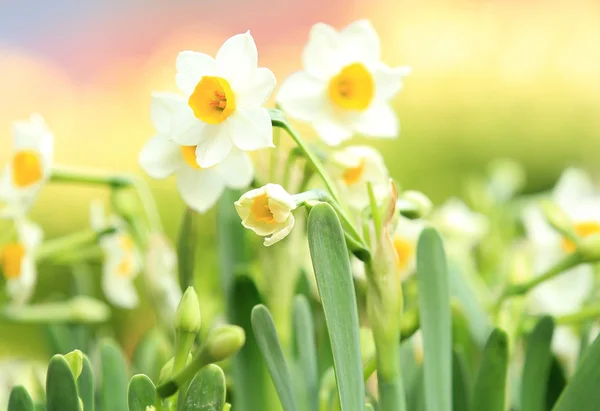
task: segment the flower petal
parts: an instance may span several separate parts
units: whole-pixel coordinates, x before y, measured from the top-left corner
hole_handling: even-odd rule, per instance
[[[247,83],[242,85],[239,89],[234,90],[236,98],[236,103],[238,107],[262,107],[270,97],[276,85],[276,80],[274,74],[269,68],[262,67],[255,70],[251,78]]]
[[[112,304],[119,307],[127,309],[134,309],[139,303],[139,297],[132,279],[119,276],[117,272],[118,260],[113,261],[107,261],[104,266],[104,271],[102,279],[102,287],[107,300]]]
[[[324,81],[317,78],[306,72],[301,71],[294,73],[285,80],[281,86],[277,95],[277,102],[281,105],[282,109],[292,117],[305,122],[311,122],[322,112],[327,101],[326,94],[327,85]]]
[[[405,66],[392,68],[382,64],[378,64],[372,71],[376,89],[375,100],[380,100],[387,101],[394,97],[403,87],[403,78],[407,76],[410,72],[410,68]]]
[[[342,30],[339,34],[340,41],[342,42],[344,49],[352,54],[354,60],[369,62],[374,62],[379,60],[380,56],[380,41],[378,35],[370,21],[363,19],[352,23]]]
[[[161,134],[166,135],[170,135],[172,128],[173,117],[176,111],[180,109],[183,105],[187,105],[186,98],[183,96],[172,93],[152,93],[151,108],[151,118],[154,128]]]
[[[220,176],[214,169],[203,169],[199,170],[188,168],[184,168],[177,176],[177,185],[180,193],[184,201],[188,206],[201,213],[203,213],[210,209],[217,201],[224,190],[224,186]]]
[[[8,280],[6,286],[7,293],[10,297],[13,303],[18,304],[25,304],[32,296],[34,291],[37,275],[37,271],[34,258],[33,257],[33,253],[26,253],[22,260],[20,277],[14,279]]]
[[[316,77],[325,80],[329,80],[342,66],[338,58],[340,41],[339,35],[333,27],[323,23],[317,23],[312,28],[309,35],[309,40],[303,52],[302,60],[304,68],[307,72]]]
[[[202,140],[204,131],[207,125],[207,124],[196,118],[192,110],[187,103],[179,106],[173,115],[170,136],[177,144],[190,146],[199,144],[197,143]]]
[[[243,151],[252,151],[273,146],[273,131],[270,117],[267,109],[263,108],[248,108],[242,109],[240,108],[231,116],[226,121],[230,136],[233,143],[236,147]]]
[[[290,233],[293,228],[295,223],[295,219],[293,215],[294,214],[290,214],[288,219],[285,221],[285,225],[278,225],[278,230],[273,233],[270,237],[265,238],[264,243],[265,246],[271,246],[285,238]]]
[[[229,155],[219,164],[215,167],[227,187],[240,189],[248,187],[254,177],[254,170],[248,154],[233,148]]]
[[[227,79],[234,90],[242,87],[250,82],[257,68],[258,58],[257,48],[254,40],[249,31],[243,34],[237,34],[227,40],[220,48],[216,56],[216,62],[220,73]]]
[[[227,127],[224,125],[211,125],[206,127],[205,132],[203,135],[203,140],[197,144],[196,151],[196,159],[199,166],[203,168],[210,168],[221,162],[228,155],[232,148],[232,142],[227,132]]]
[[[182,166],[182,158],[180,146],[165,136],[158,135],[149,140],[142,149],[139,156],[139,163],[146,173],[152,177],[158,179],[165,178],[173,173]]]
[[[337,146],[342,142],[351,138],[353,134],[352,130],[346,124],[334,120],[333,118],[321,115],[320,118],[316,119],[312,125],[319,136],[325,143],[331,146]]]
[[[400,129],[398,118],[392,108],[387,103],[377,103],[379,104],[374,104],[362,114],[356,122],[355,127],[356,131],[361,134],[372,137],[387,138],[395,138],[398,136]]]
[[[188,51],[179,52],[176,62],[177,75],[176,76],[176,82],[179,88],[188,96],[192,94],[201,77],[208,75],[214,75],[216,72],[216,63],[213,58],[203,53]]]
[[[552,198],[558,205],[566,210],[570,209],[573,206],[577,206],[583,198],[594,196],[594,185],[589,175],[583,170],[575,168],[567,168],[561,175],[558,182],[556,184],[552,194]]]

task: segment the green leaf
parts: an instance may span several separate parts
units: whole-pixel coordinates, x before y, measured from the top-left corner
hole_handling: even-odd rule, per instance
[[[194,278],[196,247],[198,239],[199,225],[199,220],[197,212],[188,207],[185,212],[181,224],[177,249],[178,257],[179,283],[183,293],[190,286],[194,286]]]
[[[453,393],[452,397],[453,403],[453,410],[469,411],[470,407],[471,391],[471,383],[468,369],[464,354],[461,349],[460,351],[453,350],[453,361],[452,365],[453,379],[452,383]]]
[[[553,354],[549,377],[547,384],[546,397],[546,409],[550,411],[557,402],[560,396],[565,388],[567,384],[567,379],[565,371],[563,367],[557,357]]]
[[[128,405],[129,411],[146,411],[146,406],[153,406],[155,403],[155,386],[148,376],[141,374],[133,376],[129,383],[128,392]]]
[[[69,365],[73,374],[76,380],[82,372],[83,362],[83,353],[79,350],[75,350],[63,356]]]
[[[223,411],[226,403],[226,386],[224,373],[217,365],[211,364],[201,369],[192,380],[189,385],[186,393],[183,406],[181,411]]]
[[[82,362],[82,370],[77,381],[78,392],[81,399],[84,407],[84,411],[94,411],[95,403],[94,373],[90,362],[88,358],[84,354]]]
[[[311,257],[331,342],[339,396],[342,411],[363,411],[365,404],[365,392],[360,349],[358,315],[356,299],[346,243],[341,225],[333,208],[328,203],[320,203],[312,208],[308,218],[308,238]]]
[[[22,386],[16,386],[11,389],[8,405],[8,411],[34,411],[34,406],[33,401],[27,390]]]
[[[508,361],[508,341],[506,333],[497,328],[492,331],[484,349],[473,391],[473,395],[471,411],[505,411],[506,384]]]
[[[75,379],[67,362],[62,355],[54,355],[50,361],[47,372],[46,383],[46,411],[79,411],[79,399]]]
[[[232,362],[231,376],[234,388],[233,393],[236,411],[250,411],[266,409],[271,409],[277,405],[268,403],[271,397],[278,403],[274,388],[270,379],[254,334],[252,330],[251,313],[254,306],[262,303],[262,299],[256,286],[252,279],[246,276],[237,276],[234,281],[228,297],[228,317],[230,323],[242,327],[246,334],[246,343],[237,355],[233,357]],[[247,377],[252,374],[252,378]]]
[[[546,392],[552,361],[551,344],[554,328],[554,323],[551,317],[544,317],[538,323],[527,340],[526,350],[521,383],[521,409],[529,411],[546,411]]]
[[[160,375],[160,371],[165,363],[173,356],[173,348],[171,343],[161,329],[155,328],[145,333],[141,340],[135,348],[133,359],[133,363],[135,366],[135,371],[149,376],[152,380],[157,381]]]
[[[263,305],[257,305],[252,311],[251,318],[253,331],[259,348],[265,361],[278,395],[284,411],[297,411],[297,406],[290,371],[284,356],[283,350],[271,315],[267,308]]]
[[[425,405],[427,411],[450,411],[452,406],[451,355],[452,342],[451,331],[451,313],[448,272],[445,254],[442,241],[437,231],[432,228],[425,228],[420,236],[417,249],[417,280],[419,288],[419,308],[424,351],[424,373]]]
[[[575,373],[563,392],[552,411],[597,411],[600,407],[600,391],[599,387],[600,383],[600,335],[595,340],[592,345],[588,347],[580,364],[576,370]]]
[[[100,344],[101,376],[102,386],[101,393],[102,402],[104,410],[119,411],[127,411],[127,387],[128,383],[126,363],[124,356],[119,347],[111,340],[103,340]]]
[[[314,325],[310,305],[306,297],[299,295],[295,297],[293,316],[295,335],[295,349],[301,378],[299,379],[303,385],[304,390],[302,398],[306,403],[305,409],[316,411],[318,407],[319,383]]]

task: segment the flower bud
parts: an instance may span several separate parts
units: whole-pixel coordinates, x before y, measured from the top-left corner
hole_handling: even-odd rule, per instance
[[[177,308],[175,316],[175,329],[178,331],[197,334],[200,330],[201,326],[201,314],[197,295],[193,287],[189,286],[185,292]]]
[[[233,325],[222,325],[213,329],[208,336],[205,343],[205,352],[211,363],[219,362],[233,356],[242,348],[245,343],[245,332],[241,327]]]
[[[79,350],[75,350],[63,356],[68,364],[76,380],[82,372],[83,364],[83,353]]]
[[[406,216],[410,218],[424,218],[428,216],[431,212],[433,208],[433,205],[430,199],[423,193],[418,191],[408,190],[403,193],[401,197],[401,201],[400,205],[406,204],[411,206],[412,211]],[[401,213],[404,214],[401,209]]]

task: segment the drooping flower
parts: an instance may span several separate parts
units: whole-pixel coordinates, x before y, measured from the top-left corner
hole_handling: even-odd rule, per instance
[[[256,45],[250,32],[231,37],[224,43],[214,58],[202,53],[190,51],[182,51],[177,58],[177,85],[186,96],[177,102],[169,134],[179,145],[196,147],[195,152],[199,166],[207,168],[219,163],[226,157],[233,147],[243,151],[251,151],[274,146],[270,115],[263,106],[273,92],[276,81],[274,75],[269,69],[257,66],[258,58]]]
[[[102,287],[107,300],[113,305],[129,309],[136,307],[140,301],[134,282],[142,267],[142,259],[141,254],[131,235],[126,229],[126,223],[116,216],[112,216],[107,219],[104,213],[104,209],[101,203],[94,202],[91,206],[90,215],[92,228],[97,231],[101,231],[112,225],[117,231],[102,235],[99,242],[104,255],[102,279]]]
[[[15,222],[17,237],[15,241],[3,245],[0,251],[0,263],[3,274],[6,280],[6,287],[7,293],[12,301],[16,304],[22,304],[28,301],[31,297],[35,287],[37,276],[37,272],[35,260],[35,250],[42,243],[43,235],[41,228],[34,223],[23,218],[18,218]]]
[[[411,220],[400,215],[392,239],[397,257],[398,270],[401,280],[404,280],[416,271],[416,255],[418,240],[422,231],[426,226],[424,221],[420,220]]]
[[[454,197],[447,200],[443,205],[436,209],[432,217],[433,222],[440,231],[448,240],[456,242],[469,247],[478,243],[489,232],[489,221],[486,216],[472,211],[463,201],[458,198]]]
[[[383,200],[390,191],[389,174],[382,157],[375,149],[367,146],[350,146],[333,153],[330,167],[332,176],[335,178],[340,189],[340,193],[350,206],[358,210],[361,210],[369,205],[369,198],[367,182],[371,183],[377,200]]]
[[[197,157],[197,151],[195,146],[183,146],[176,143],[170,138],[173,121],[179,106],[186,103],[184,97],[168,93],[158,93],[153,95],[151,110],[152,121],[157,131],[157,135],[150,140],[143,148],[140,154],[139,161],[143,169],[153,178],[165,178],[174,173],[177,177],[177,184],[180,194],[187,205],[199,212],[205,212],[215,204],[226,187],[239,189],[246,188],[252,181],[254,174],[253,166],[247,154],[236,148],[232,149],[220,163],[208,168],[199,166],[201,159]]]
[[[281,186],[276,184],[268,184],[260,188],[252,190],[244,194],[235,204],[236,209],[242,221],[243,226],[253,231],[258,235],[266,237],[264,241],[264,246],[271,246],[286,237],[291,231],[294,225],[295,221],[292,211],[296,208],[296,203],[292,196]]]
[[[12,216],[23,215],[31,205],[38,191],[50,176],[53,153],[54,138],[40,114],[32,114],[27,121],[19,121],[14,124],[13,131],[13,150],[9,164],[5,166],[0,182],[0,202],[6,205],[0,209],[0,216]]]
[[[357,133],[372,137],[396,138],[399,132],[399,122],[389,102],[402,89],[403,79],[411,70],[407,67],[391,68],[380,61],[380,44],[378,35],[370,22],[364,19],[355,22],[338,32],[329,25],[318,23],[311,30],[303,55],[304,70],[292,74],[282,85],[277,96],[278,103],[287,114],[301,121],[311,123],[319,136],[329,145],[337,145]]]

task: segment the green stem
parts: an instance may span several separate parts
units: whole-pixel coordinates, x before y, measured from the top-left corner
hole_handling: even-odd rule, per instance
[[[371,213],[375,230],[376,237],[377,239],[381,238],[382,221],[381,217],[381,213],[378,206],[373,187],[372,183],[369,180],[367,183]]]
[[[274,146],[271,150],[270,160],[269,181],[274,182],[277,175],[278,175],[277,171],[279,163],[280,143],[280,130],[276,130],[273,134]]]
[[[115,228],[111,227],[98,232],[91,229],[82,231],[77,233],[71,234],[44,242],[41,246],[37,248],[35,255],[37,261],[47,258],[61,252],[68,251],[95,243],[101,236],[111,234],[115,232]]]
[[[131,179],[125,176],[108,174],[100,174],[79,170],[73,170],[54,168],[51,173],[51,182],[70,183],[78,183],[94,185],[105,185],[113,187],[123,187],[132,185]]]
[[[327,189],[330,193],[335,201],[340,202],[340,197],[334,184],[329,177],[322,162],[318,157],[301,138],[298,133],[294,130],[285,117],[282,112],[276,109],[271,109],[269,110],[273,126],[282,128],[289,134],[298,146],[304,153],[307,159],[312,165],[323,181]]]
[[[376,347],[378,385],[379,401],[379,409],[382,411],[402,411],[406,410],[405,398],[404,394],[399,366],[400,356],[400,349],[399,338],[388,341],[375,341]]]
[[[600,315],[600,304],[595,304],[582,308],[579,312],[571,314],[560,316],[556,318],[556,325],[564,325],[577,324],[584,323],[590,320],[597,319]]]
[[[132,177],[132,183],[138,194],[143,207],[147,216],[150,227],[154,232],[163,232],[163,227],[156,203],[148,185],[142,178],[136,177]]]

